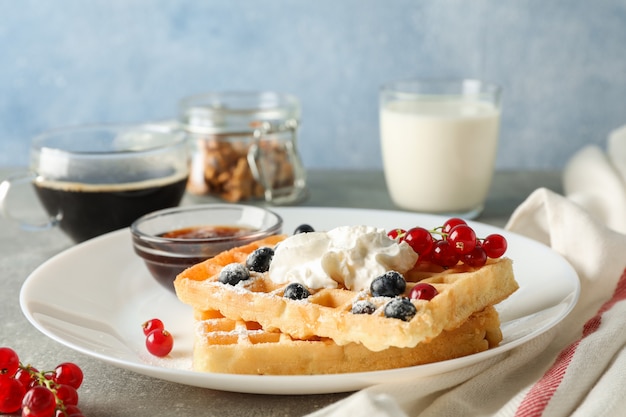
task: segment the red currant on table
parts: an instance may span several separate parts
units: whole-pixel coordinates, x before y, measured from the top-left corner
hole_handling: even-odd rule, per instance
[[[146,336],[154,330],[160,329],[164,329],[164,325],[162,321],[160,319],[156,318],[152,318],[142,324],[143,332]]]
[[[63,408],[65,409],[57,408],[57,409],[55,417],[84,417],[84,416],[78,407],[74,405],[68,405]]]
[[[78,394],[77,390],[73,387],[69,385],[65,384],[58,384],[55,388],[57,398],[62,401],[64,405],[78,405]]]
[[[411,290],[409,297],[412,299],[426,300],[428,301],[435,297],[438,293],[437,289],[433,285],[426,283],[417,283]]]
[[[19,358],[16,352],[12,349],[8,347],[0,347],[0,377],[13,377],[17,371],[19,367]]]
[[[54,417],[56,406],[56,398],[53,392],[45,386],[39,385],[32,388],[27,392],[22,401],[22,417]]]
[[[39,371],[30,365],[24,365],[19,362],[19,357],[12,349],[5,347],[0,347],[0,366],[6,370],[6,374],[0,376],[0,413],[15,413],[21,411],[21,416],[32,417],[84,417],[77,406],[78,400],[77,388],[82,383],[83,375],[82,370],[75,364],[68,362],[60,364],[52,371]],[[17,361],[17,371],[13,370]]]
[[[73,363],[67,362],[58,365],[55,369],[55,373],[53,377],[54,382],[58,384],[65,384],[70,386],[76,389],[78,389],[82,383],[83,379],[83,375],[82,370],[78,366]]]
[[[25,367],[20,367],[14,376],[15,379],[20,381],[25,388],[27,389],[37,384],[37,379],[36,375],[39,371],[35,368],[31,366]]]
[[[171,351],[173,347],[173,338],[171,334],[166,330],[162,329],[158,329],[153,331],[147,336],[146,341],[146,347],[150,353],[156,356],[161,357],[167,356]]]
[[[20,410],[22,404],[22,400],[26,392],[25,387],[16,379],[7,377],[5,378],[0,378],[0,413],[5,414],[15,413]]]

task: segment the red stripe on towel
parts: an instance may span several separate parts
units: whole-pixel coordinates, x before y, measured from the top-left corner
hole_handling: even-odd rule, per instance
[[[581,338],[571,344],[561,351],[551,368],[542,377],[529,391],[521,403],[516,413],[516,417],[528,417],[541,416],[545,410],[550,400],[560,385],[580,343],[588,336],[594,332],[600,327],[602,320],[602,314],[609,310],[618,302],[626,299],[626,268],[622,274],[618,282],[613,295],[599,310],[595,316],[590,319],[584,324]]]

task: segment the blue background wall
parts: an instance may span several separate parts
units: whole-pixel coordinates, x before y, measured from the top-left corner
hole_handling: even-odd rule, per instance
[[[498,0],[264,0],[195,1],[155,0],[0,0],[0,166],[26,165],[30,137],[43,130],[71,124],[105,122],[136,122],[176,117],[176,102],[185,95],[222,90],[276,90],[294,93],[302,99],[303,117],[300,148],[307,168],[381,168],[377,105],[379,86],[387,80],[410,77],[480,77],[500,83],[504,89],[503,126],[497,164],[500,169],[535,168],[560,168],[577,149],[589,143],[604,144],[608,133],[626,122],[626,2],[619,0],[502,1]]]

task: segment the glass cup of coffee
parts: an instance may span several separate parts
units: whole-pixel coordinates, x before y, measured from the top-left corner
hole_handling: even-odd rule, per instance
[[[62,128],[46,132],[34,138],[30,146],[30,172],[11,177],[0,183],[0,211],[6,217],[15,220],[25,229],[44,229],[59,226],[74,242],[81,242],[111,231],[127,227],[136,219],[152,211],[178,206],[184,194],[189,171],[189,150],[184,133],[146,125],[94,125]],[[19,216],[13,191],[19,187],[32,185],[49,218],[39,224]]]

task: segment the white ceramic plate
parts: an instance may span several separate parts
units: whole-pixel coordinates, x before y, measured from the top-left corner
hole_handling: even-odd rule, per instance
[[[546,331],[563,319],[576,303],[579,293],[578,277],[570,265],[551,249],[529,239],[487,225],[471,222],[478,235],[483,237],[492,232],[504,233],[509,243],[508,256],[514,260],[514,271],[521,288],[498,306],[501,317],[504,339],[498,347],[488,351],[448,361],[393,370],[335,375],[293,376],[258,376],[200,373],[191,370],[192,327],[192,311],[171,293],[155,282],[133,251],[129,230],[114,232],[73,247],[44,263],[29,276],[22,287],[20,298],[21,308],[30,322],[47,336],[73,349],[117,366],[154,377],[183,384],[228,391],[270,394],[314,394],[352,391],[375,384],[411,378],[423,378],[467,367],[514,348]],[[417,225],[431,228],[442,225],[443,217],[393,211],[295,207],[275,209],[284,219],[284,233],[290,233],[300,224],[307,223],[319,230],[327,230],[336,226],[364,224],[389,229],[398,227],[409,228]],[[145,349],[141,323],[152,317],[160,317],[175,337],[175,348],[167,359],[158,359],[149,355]]]

